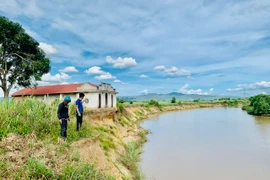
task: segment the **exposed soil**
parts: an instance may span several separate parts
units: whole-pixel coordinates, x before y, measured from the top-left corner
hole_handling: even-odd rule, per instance
[[[124,144],[133,141],[137,141],[141,139],[141,134],[144,130],[135,122],[146,118],[153,114],[157,114],[161,112],[159,108],[153,106],[149,107],[135,106],[130,106],[122,110],[122,112],[115,113],[115,109],[111,108],[104,110],[89,111],[84,117],[85,125],[89,124],[94,127],[102,127],[108,129],[112,129],[113,127],[114,134],[107,134],[116,146],[116,149],[110,149],[106,151],[101,147],[101,143],[99,139],[99,133],[97,137],[82,139],[61,150],[63,152],[59,153],[59,149],[61,145],[55,145],[38,141],[34,134],[23,136],[12,134],[10,134],[0,142],[0,162],[5,158],[11,163],[12,169],[11,174],[18,170],[27,163],[29,157],[35,157],[43,159],[46,165],[54,169],[56,174],[61,172],[61,165],[69,160],[68,156],[73,152],[78,152],[80,160],[88,162],[90,164],[94,163],[99,170],[120,180],[124,177],[131,177],[128,169],[122,165],[119,159],[124,150]],[[162,111],[172,111],[205,107],[213,107],[213,105],[188,105],[186,106],[164,106]],[[13,176],[7,176],[8,179]]]

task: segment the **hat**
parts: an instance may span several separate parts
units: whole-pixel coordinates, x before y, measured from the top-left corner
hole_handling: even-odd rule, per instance
[[[65,101],[70,102],[71,102],[71,100],[70,96],[66,96],[64,99]]]

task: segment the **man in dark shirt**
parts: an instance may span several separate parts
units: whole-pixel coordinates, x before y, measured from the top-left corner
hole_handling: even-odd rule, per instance
[[[79,131],[80,127],[81,129],[83,118],[83,114],[84,110],[83,106],[82,101],[85,95],[83,94],[85,93],[79,93],[79,97],[76,102],[76,112],[77,126],[76,130]]]
[[[59,104],[57,113],[59,121],[61,128],[60,134],[63,139],[64,139],[64,141],[67,136],[67,123],[68,125],[67,121],[71,121],[70,120],[68,112],[68,103],[72,101],[71,100],[70,96],[67,96],[65,97],[63,102]]]

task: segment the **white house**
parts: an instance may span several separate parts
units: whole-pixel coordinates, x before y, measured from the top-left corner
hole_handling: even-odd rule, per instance
[[[34,96],[38,99],[48,103],[50,103],[56,99],[63,100],[65,96],[69,95],[71,98],[73,103],[74,102],[79,98],[79,93],[81,92],[85,94],[85,97],[83,101],[85,107],[96,109],[97,108],[104,108],[111,107],[116,108],[116,96],[117,92],[110,84],[104,83],[99,84],[101,85],[97,85],[89,83],[79,83],[77,84],[69,84],[57,85],[39,86],[32,88],[26,88],[18,91],[12,94],[13,99],[21,99],[28,96]]]

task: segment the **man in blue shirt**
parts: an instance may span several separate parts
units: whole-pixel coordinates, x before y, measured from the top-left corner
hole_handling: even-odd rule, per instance
[[[63,139],[64,139],[64,141],[67,136],[67,121],[71,121],[70,120],[68,112],[68,103],[72,101],[71,100],[70,96],[67,96],[65,97],[63,102],[59,104],[57,114],[61,128],[60,134]]]
[[[83,114],[84,110],[82,101],[85,96],[84,93],[79,93],[79,97],[76,102],[76,115],[77,123],[75,124],[77,124],[76,128],[77,126],[76,130],[79,131],[80,127],[81,129],[83,118]]]

